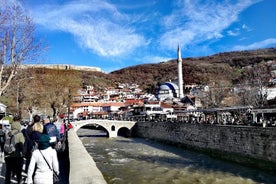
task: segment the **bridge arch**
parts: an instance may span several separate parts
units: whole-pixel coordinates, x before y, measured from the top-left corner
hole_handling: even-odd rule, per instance
[[[98,125],[102,127],[107,131],[108,135],[108,137],[117,137],[119,132],[120,135],[123,135],[130,136],[132,127],[134,126],[136,122],[132,121],[127,121],[109,120],[105,120],[93,119],[89,119],[91,120],[86,120],[76,121],[71,123],[73,126],[76,133],[78,129],[86,125],[93,124]]]
[[[131,136],[131,130],[125,127],[120,128],[117,132],[117,134],[118,136],[129,137]]]

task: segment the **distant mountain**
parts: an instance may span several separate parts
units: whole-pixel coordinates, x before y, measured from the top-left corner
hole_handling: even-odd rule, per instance
[[[183,58],[183,76],[184,84],[209,84],[218,79],[222,79],[232,83],[238,82],[240,75],[240,70],[244,67],[252,65],[264,61],[276,60],[276,48],[266,48],[268,49],[249,50],[251,51],[229,52],[221,53],[210,56],[193,58]],[[124,83],[134,83],[138,84],[145,90],[149,92],[154,92],[158,85],[164,82],[169,81],[173,81],[177,79],[177,59],[155,64],[145,64],[134,66],[129,67],[114,71],[109,74],[112,79],[119,82]]]

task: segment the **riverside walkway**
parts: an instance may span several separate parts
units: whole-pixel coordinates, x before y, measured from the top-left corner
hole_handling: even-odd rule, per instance
[[[63,153],[58,153],[58,157],[60,170],[60,180],[59,184],[68,184],[69,182],[69,164],[68,149]],[[5,162],[3,158],[1,156],[0,159],[0,184],[4,184],[5,182]],[[27,176],[26,173],[22,172],[23,180],[26,179]],[[11,183],[17,183],[17,182],[15,178],[12,178],[11,181]]]
[[[67,146],[64,153],[58,153],[58,157],[60,169],[60,180],[59,184],[107,184],[102,174],[98,169],[93,159],[86,150],[81,141],[74,130],[70,130],[66,133],[68,138],[66,143]],[[0,184],[5,184],[5,164],[4,160],[0,157]],[[17,183],[15,179],[12,179],[11,183]],[[26,177],[25,173],[22,175]]]

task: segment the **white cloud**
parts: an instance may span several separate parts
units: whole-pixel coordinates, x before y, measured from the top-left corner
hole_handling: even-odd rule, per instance
[[[62,6],[42,6],[34,11],[33,13],[36,23],[41,25],[48,29],[66,32],[75,36],[76,40],[80,46],[93,52],[101,56],[116,56],[123,55],[137,48],[147,44],[147,42],[143,36],[136,33],[133,28],[126,26],[131,19],[128,15],[120,13],[116,8],[116,7],[103,1],[97,0],[93,0],[89,1],[80,1],[72,2]]]
[[[258,42],[253,43],[249,45],[238,45],[232,48],[234,49],[231,50],[238,50],[236,51],[243,50],[250,50],[254,49],[265,48],[271,46],[276,46],[276,39],[274,38],[271,38]]]
[[[247,31],[252,31],[251,27],[250,29],[246,24],[244,24],[242,25],[242,29],[243,29]]]
[[[252,30],[246,25],[244,23],[241,27],[237,28],[236,28],[233,30],[229,30],[226,32],[228,36],[232,36],[235,37],[240,35],[242,31],[244,31],[248,32]],[[244,39],[245,38],[241,38],[240,40]]]
[[[73,35],[76,41],[81,48],[86,49],[100,56],[109,57],[122,57],[132,55],[137,48],[146,49],[154,51],[164,48],[170,51],[175,51],[179,42],[182,48],[195,48],[194,46],[209,40],[215,41],[225,36],[223,34],[233,23],[238,21],[239,14],[247,8],[261,0],[235,0],[235,2],[227,0],[218,1],[208,0],[203,1],[197,0],[185,0],[171,1],[174,3],[179,2],[171,7],[175,8],[169,10],[172,14],[164,17],[163,12],[158,12],[158,7],[154,7],[159,1],[151,2],[147,1],[131,3],[131,6],[125,2],[121,1],[116,4],[111,4],[106,0],[80,0],[76,1],[65,1],[60,5],[48,3],[31,8],[36,23],[42,26],[46,29],[68,33]],[[229,30],[226,34],[233,36],[238,34],[238,30]],[[244,24],[242,28],[245,30],[249,28]],[[58,2],[53,0],[50,2]],[[150,48],[146,47],[150,45]]]
[[[189,0],[183,0],[178,4],[179,8],[174,11],[171,15],[164,18],[163,25],[167,31],[161,36],[160,40],[161,46],[170,48],[174,50],[179,41],[183,46],[196,44],[207,40],[214,39],[218,39],[223,37],[222,32],[227,28],[234,22],[238,21],[238,17],[241,12],[259,0],[240,0],[236,3],[231,4],[230,1],[220,1],[217,3],[211,0],[207,1],[203,1]],[[230,32],[227,34],[234,34],[234,32]]]
[[[237,31],[235,32],[231,30],[227,31],[227,34],[230,36],[238,36],[239,34],[239,32]]]
[[[244,29],[248,29],[247,25],[243,24],[242,27]]]

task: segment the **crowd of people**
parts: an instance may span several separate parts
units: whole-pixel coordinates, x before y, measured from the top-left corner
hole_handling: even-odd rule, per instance
[[[49,117],[42,120],[39,115],[35,115],[30,123],[25,127],[20,124],[21,116],[14,116],[12,121],[10,130],[0,129],[0,140],[1,156],[4,160],[6,169],[5,178],[5,184],[10,184],[12,177],[16,178],[18,184],[24,184],[22,183],[33,184],[49,184],[53,183],[53,172],[55,172],[58,176],[59,172],[58,153],[62,147],[64,152],[65,138],[64,134],[66,129],[64,122],[58,129],[53,120],[52,122]],[[7,144],[7,140],[9,140],[9,144],[14,144],[14,151],[8,152],[6,150]],[[25,173],[26,177],[22,177],[22,173]]]

